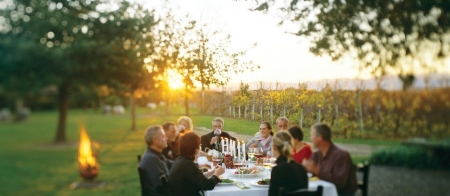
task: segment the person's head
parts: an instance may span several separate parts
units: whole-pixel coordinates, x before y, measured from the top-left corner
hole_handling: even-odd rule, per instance
[[[168,142],[174,142],[176,137],[176,128],[174,123],[170,122],[167,122],[162,125],[164,126],[162,126],[165,132],[167,139]]]
[[[224,120],[220,117],[216,117],[212,122],[212,130],[214,130],[218,129],[222,130],[224,126]]]
[[[288,129],[289,134],[290,133],[294,140],[294,144],[298,142],[299,142],[303,141],[304,135],[302,130],[300,126],[296,125],[292,126]]]
[[[276,121],[276,127],[277,131],[284,131],[288,130],[289,124],[289,119],[286,117],[279,117]]]
[[[180,125],[184,126],[185,130],[188,130],[193,131],[193,124],[191,118],[190,118],[186,116],[182,116],[178,118],[177,123],[179,125]]]
[[[331,129],[327,124],[321,123],[315,123],[311,128],[311,133],[310,137],[311,141],[315,147],[320,147],[321,144],[325,142],[326,143],[332,142],[331,141]]]
[[[268,135],[273,135],[272,127],[270,123],[266,121],[264,121],[260,123],[259,132],[260,130],[260,136],[264,138],[266,138],[270,136]]]
[[[272,141],[272,150],[274,154],[275,157],[282,156],[286,157],[289,161],[290,160],[292,159],[293,147],[293,141],[292,137],[289,132],[285,131],[280,131],[282,132],[278,132],[273,136]]]
[[[200,146],[200,138],[198,134],[194,132],[190,132],[181,137],[179,143],[180,155],[185,156],[185,157],[194,159],[195,155],[198,153]]]
[[[162,127],[158,125],[153,125],[155,126],[149,126],[146,130],[144,134],[144,138],[146,143],[147,143],[147,146],[159,152],[162,152],[163,149],[167,147],[167,139]]]

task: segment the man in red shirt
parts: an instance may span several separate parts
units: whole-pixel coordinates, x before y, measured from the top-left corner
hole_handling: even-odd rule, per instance
[[[335,146],[331,139],[331,129],[327,124],[319,123],[312,126],[310,138],[312,143],[319,151],[314,152],[309,160],[304,160],[302,164],[304,165],[307,171],[323,180],[331,182],[336,186],[339,196],[354,196],[357,190],[356,169],[353,165],[352,160],[348,152]]]

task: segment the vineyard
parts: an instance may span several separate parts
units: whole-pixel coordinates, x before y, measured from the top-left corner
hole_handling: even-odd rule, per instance
[[[450,88],[419,89],[399,90],[386,90],[382,89],[372,90],[357,89],[353,90],[346,90],[327,84],[320,90],[310,90],[306,84],[299,84],[297,88],[290,88],[270,90],[262,83],[256,90],[249,90],[248,85],[242,83],[238,91],[205,91],[203,95],[203,112],[209,114],[258,121],[268,121],[273,123],[277,117],[284,116],[288,117],[292,124],[297,124],[306,128],[317,122],[329,123],[333,128],[334,137],[345,138],[398,139],[413,137],[421,137],[429,139],[437,139],[448,138],[450,134]],[[192,95],[193,107],[201,108],[201,92]],[[174,102],[181,104],[182,100]]]

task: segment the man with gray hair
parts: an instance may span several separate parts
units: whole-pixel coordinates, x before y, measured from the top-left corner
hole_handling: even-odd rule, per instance
[[[215,147],[215,143],[218,142],[220,142],[221,138],[226,138],[230,140],[230,139],[236,141],[236,138],[232,137],[229,133],[223,131],[224,125],[224,119],[220,117],[216,117],[212,122],[212,131],[209,133],[202,136],[201,137],[201,147],[204,152],[205,150],[205,148],[213,149]],[[217,129],[219,129],[221,130],[221,134],[219,137],[214,135],[214,131]]]
[[[144,138],[147,145],[145,153],[142,157],[138,167],[141,182],[142,190],[142,195],[164,195],[164,189],[160,180],[160,176],[165,175],[166,179],[168,176],[171,163],[162,153],[163,149],[167,148],[167,138],[161,126],[155,125],[157,126],[149,126],[146,130],[144,134]]]
[[[313,144],[318,150],[311,155],[310,160],[304,159],[302,164],[305,166],[306,170],[321,179],[332,183],[336,186],[339,196],[354,196],[357,190],[356,171],[351,158],[350,154],[346,151],[335,146],[331,139],[331,129],[327,124],[317,123],[311,127],[310,139]]]
[[[278,119],[277,117],[276,123],[276,127],[277,131],[287,131],[289,127],[289,119],[286,117],[279,117]]]

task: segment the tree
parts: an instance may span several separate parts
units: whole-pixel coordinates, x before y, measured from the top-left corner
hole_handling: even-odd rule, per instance
[[[130,17],[130,10],[138,11],[135,5],[125,2],[117,4],[118,10],[108,10],[109,1],[86,1],[82,0],[68,1],[17,0],[0,10],[0,16],[5,20],[0,20],[1,32],[4,38],[0,42],[0,57],[0,71],[5,77],[0,80],[0,85],[8,88],[8,90],[23,89],[22,93],[29,91],[35,91],[52,84],[58,87],[58,123],[55,142],[64,142],[66,138],[65,129],[66,117],[68,109],[68,100],[72,92],[81,86],[93,87],[104,84],[111,86],[117,86],[129,81],[130,77],[136,76],[144,70],[137,55],[137,51],[126,49],[127,44],[131,45],[130,39],[141,35],[154,25],[152,12],[140,13],[139,17]],[[128,64],[123,61],[124,57],[130,58]]]
[[[383,75],[390,71],[396,72],[405,84],[405,88],[412,84],[414,72],[418,70],[414,64],[419,64],[424,69],[436,67],[437,63],[431,64],[421,63],[420,59],[426,59],[430,61],[437,61],[447,58],[450,53],[450,38],[449,40],[450,30],[450,0],[388,0],[384,1],[362,0],[336,0],[332,1],[316,0],[308,0],[304,1],[292,0],[286,6],[284,2],[280,9],[285,15],[281,23],[287,20],[293,21],[299,24],[299,29],[296,35],[307,37],[312,43],[310,50],[313,54],[321,56],[325,55],[330,57],[335,61],[349,57],[356,59],[359,66],[364,69],[368,69],[376,76]],[[254,10],[261,10],[266,11],[278,4],[278,0],[270,0],[258,5]]]

